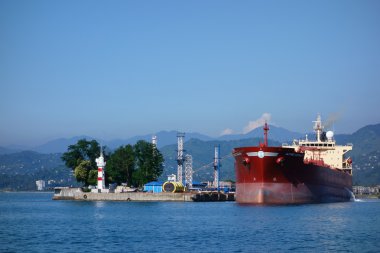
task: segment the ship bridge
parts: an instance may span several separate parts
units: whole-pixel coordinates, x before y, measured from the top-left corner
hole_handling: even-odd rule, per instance
[[[342,145],[337,145],[333,138],[334,134],[332,131],[324,132],[323,129],[324,128],[322,124],[320,115],[319,114],[315,123],[314,129],[316,133],[316,140],[309,140],[307,134],[305,140],[294,140],[292,145],[283,144],[282,146],[285,148],[293,148],[296,152],[300,152],[305,153],[304,159],[305,163],[324,164],[332,168],[341,170],[345,171],[350,174],[352,174],[352,159],[349,157],[345,157],[346,153],[352,150],[353,146],[352,144]]]

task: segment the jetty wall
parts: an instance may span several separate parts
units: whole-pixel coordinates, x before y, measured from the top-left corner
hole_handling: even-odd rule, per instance
[[[142,192],[134,192],[112,193],[107,193],[85,192],[80,188],[56,187],[54,193],[53,200],[70,200],[93,201],[141,201],[145,202],[152,201],[164,201],[171,202],[169,201],[183,202],[198,201],[202,202],[209,201],[234,201],[234,195],[214,192],[204,193],[193,193],[189,192],[175,193],[168,193],[164,192],[160,193]]]

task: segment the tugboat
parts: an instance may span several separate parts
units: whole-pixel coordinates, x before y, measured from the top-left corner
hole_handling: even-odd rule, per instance
[[[268,134],[269,128],[266,122],[264,126],[264,143],[260,143],[258,146],[246,147],[238,147],[233,150],[233,155],[235,159],[236,185],[236,202],[244,204],[295,204],[350,201],[352,198],[352,158],[344,156],[348,151],[352,150],[352,144],[343,145],[343,146],[336,145],[334,138],[334,133],[331,131],[324,132],[320,114],[314,124],[316,136],[316,140],[309,140],[307,134],[305,140],[294,140],[292,145],[283,144],[282,146],[274,147],[268,146]]]

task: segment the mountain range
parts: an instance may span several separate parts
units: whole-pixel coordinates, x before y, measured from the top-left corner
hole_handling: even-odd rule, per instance
[[[351,134],[336,135],[335,139],[338,145],[344,145],[349,143],[353,143],[353,150],[347,154],[353,158],[353,183],[356,185],[380,185],[380,124],[366,126]],[[192,155],[194,173],[193,177],[197,180],[212,180],[213,172],[212,163],[214,155],[214,149],[215,145],[220,145],[220,149],[221,157],[225,157],[222,161],[222,166],[220,175],[222,180],[235,179],[234,168],[234,161],[232,156],[228,156],[234,147],[239,147],[256,145],[263,139],[259,138],[248,138],[248,139],[224,141],[218,140],[208,141],[194,140],[190,140],[184,144],[184,148],[188,154]],[[160,149],[164,156],[165,160],[165,173],[170,174],[172,173],[176,174],[176,145],[173,144]],[[276,146],[281,145],[281,142],[270,139],[269,146]],[[271,133],[268,133],[269,138],[272,138]],[[314,138],[310,134],[309,139]],[[164,174],[161,179],[165,179]]]
[[[45,144],[39,147],[40,153],[33,151],[21,151],[0,148],[0,190],[35,190],[35,181],[40,179],[49,180],[65,185],[73,185],[75,181],[69,169],[65,167],[61,157],[62,152],[66,151],[68,145],[75,144],[77,140],[82,138],[93,139],[87,136],[80,136],[69,139],[59,139]],[[258,134],[254,131],[244,135],[235,137],[247,137],[242,139],[228,140],[232,136],[215,138],[195,133],[187,134],[184,145],[185,153],[192,155],[194,173],[193,178],[198,181],[213,180],[213,169],[212,165],[215,145],[220,145],[220,151],[222,159],[221,180],[235,179],[234,166],[234,161],[231,155],[231,150],[236,147],[256,145],[262,141],[262,129],[256,129],[260,137],[253,137]],[[353,149],[348,155],[353,158],[353,179],[354,185],[380,185],[380,124],[366,126],[351,134],[335,135],[335,139],[339,145],[353,143]],[[177,165],[176,158],[177,154],[176,131],[163,131],[156,134],[161,142],[159,148],[165,159],[165,165],[161,180],[165,180],[167,175],[176,173]],[[288,132],[289,136],[278,140],[273,139],[276,135],[276,131],[283,131],[283,129],[272,126],[269,135],[269,145],[278,146],[286,139],[290,140],[298,137],[297,133]],[[114,141],[112,148],[129,143],[132,144],[140,139],[150,140],[152,135],[145,135],[118,142]],[[162,146],[165,142],[170,144]],[[309,134],[309,139],[314,138]],[[45,154],[40,152],[50,153]]]
[[[83,139],[91,140],[95,139],[102,145],[104,145],[113,150],[123,145],[134,144],[139,140],[151,141],[153,135],[157,136],[158,143],[157,144],[158,148],[177,143],[177,131],[171,130],[173,131],[161,131],[156,133],[136,136],[126,139],[103,140],[88,136],[83,135],[70,138],[61,138],[53,140],[41,145],[31,148],[23,148],[19,146],[16,148],[0,147],[0,154],[8,154],[28,150],[45,154],[54,153],[62,153],[67,151],[68,146],[77,143],[78,140]],[[216,138],[199,133],[194,132],[192,133],[185,133],[185,141],[193,139],[198,139],[204,141],[220,141],[237,140],[251,138],[262,138],[263,134],[263,129],[259,127],[245,134],[224,135]],[[280,142],[286,142],[300,138],[304,134],[293,132],[283,128],[270,125],[270,139]]]

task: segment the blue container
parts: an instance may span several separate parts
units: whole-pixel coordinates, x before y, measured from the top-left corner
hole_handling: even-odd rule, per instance
[[[162,191],[163,182],[151,181],[153,182],[150,182],[144,185],[144,191],[149,192],[157,193],[161,193]]]

